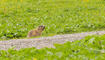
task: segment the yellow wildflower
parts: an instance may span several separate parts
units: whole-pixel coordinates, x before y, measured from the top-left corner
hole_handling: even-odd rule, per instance
[[[88,2],[90,0],[84,0],[82,1]]]
[[[33,58],[33,60],[38,60],[35,58]]]

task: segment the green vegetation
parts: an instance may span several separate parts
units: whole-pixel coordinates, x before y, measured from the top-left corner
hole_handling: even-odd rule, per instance
[[[105,0],[1,0],[0,3],[0,40],[6,39],[21,38],[25,38],[28,32],[29,31],[35,28],[40,25],[45,25],[46,27],[44,33],[43,31],[43,36],[48,36],[58,34],[74,33],[79,32],[97,30],[104,30],[105,28]],[[88,36],[84,39],[75,41],[76,42],[68,42],[64,44],[55,44],[55,47],[57,48],[46,48],[40,49],[32,48],[28,48],[17,50],[10,49],[6,51],[2,50],[0,50],[0,60],[104,60],[105,58],[105,35],[98,36],[94,35],[96,36]]]
[[[6,51],[1,50],[0,53],[0,60],[4,60],[2,59],[7,60],[30,60],[34,59],[39,60],[104,60],[105,58],[105,35],[98,36],[98,35],[96,36],[88,36],[84,39],[75,41],[71,43],[72,42],[68,42],[62,45],[63,44],[55,44],[56,48],[41,48],[43,49],[28,48],[22,49],[17,51],[17,50],[10,49]]]
[[[105,1],[103,0],[49,0],[51,1],[47,0],[4,0],[0,1],[0,39],[20,38],[24,38],[30,30],[35,28],[40,25],[45,25],[46,27],[45,31],[43,32],[43,36],[57,34],[74,33],[84,31],[98,30],[102,30],[105,29],[105,11],[104,13]]]

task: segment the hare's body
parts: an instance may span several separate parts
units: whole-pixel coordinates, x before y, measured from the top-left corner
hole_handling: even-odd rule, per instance
[[[38,28],[33,30],[29,31],[27,37],[32,37],[39,36],[43,33],[42,32],[45,28],[45,26],[39,26]]]

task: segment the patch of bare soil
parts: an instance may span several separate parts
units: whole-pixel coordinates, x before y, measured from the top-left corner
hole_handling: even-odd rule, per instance
[[[72,41],[71,42],[73,41],[82,39],[86,36],[91,35],[96,35],[94,34],[99,35],[101,35],[105,34],[105,31],[92,31],[94,32],[89,32],[77,33],[71,34],[57,35],[50,37],[44,37],[29,39],[19,39],[4,41],[0,41],[0,50],[6,50],[12,47],[16,47],[13,49],[17,49],[17,50],[22,48],[26,48],[35,47],[38,49],[46,47],[50,48],[54,48],[53,44],[55,43],[62,44],[68,41]]]

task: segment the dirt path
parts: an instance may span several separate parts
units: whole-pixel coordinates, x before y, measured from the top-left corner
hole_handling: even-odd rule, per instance
[[[18,49],[22,48],[35,47],[38,49],[45,47],[53,48],[54,47],[53,44],[56,43],[62,44],[68,41],[71,41],[83,39],[85,36],[90,35],[94,35],[95,34],[100,35],[105,34],[105,31],[96,31],[92,32],[87,32],[79,33],[71,34],[57,35],[50,37],[45,37],[30,39],[19,39],[4,41],[0,41],[0,50],[7,50],[9,48],[13,47],[14,45],[15,49],[19,50]]]

